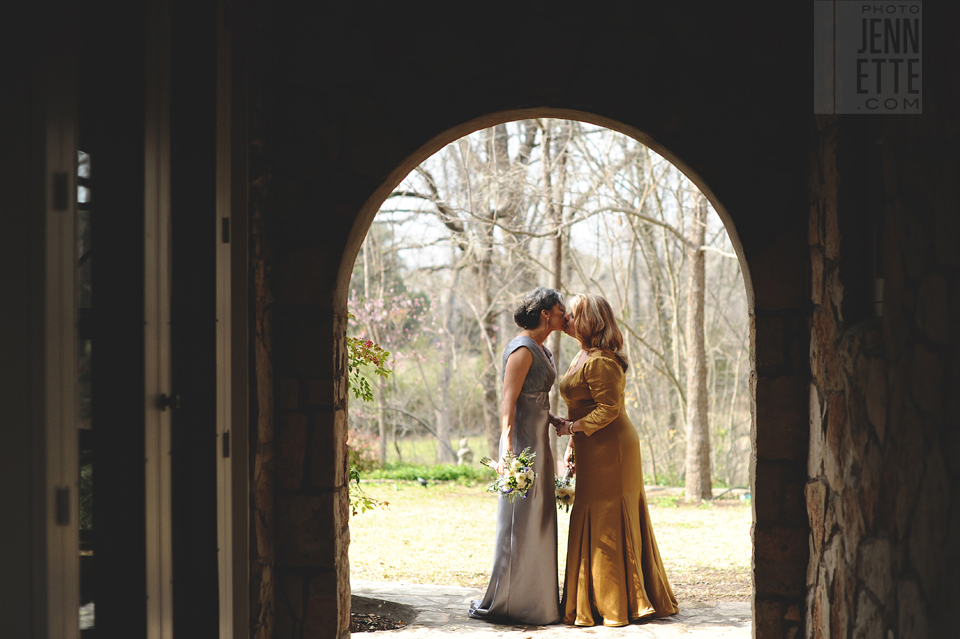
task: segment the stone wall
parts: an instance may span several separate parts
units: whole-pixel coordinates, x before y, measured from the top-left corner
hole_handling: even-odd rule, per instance
[[[804,576],[808,559],[806,540],[809,534],[803,496],[807,450],[807,416],[806,395],[809,378],[806,298],[807,282],[803,275],[809,265],[802,236],[795,232],[783,234],[750,261],[751,273],[756,274],[754,315],[751,319],[752,350],[755,356],[751,387],[753,414],[752,434],[753,452],[751,487],[753,494],[753,538],[754,632],[756,637],[775,639],[801,637],[805,591]],[[763,276],[778,272],[791,275],[774,279]]]
[[[957,118],[954,112],[951,126],[935,128],[931,117],[889,116],[871,126],[865,139],[846,139],[843,132],[861,124],[833,116],[818,119],[812,169],[809,241],[811,258],[813,319],[811,331],[810,450],[805,491],[811,529],[806,608],[808,637],[839,639],[880,637],[902,639],[955,636],[957,632],[952,612],[960,598],[960,374],[957,346],[960,335],[960,280],[957,276],[960,208],[958,197]],[[844,298],[855,291],[843,289],[842,272],[862,260],[876,260],[875,277],[883,279],[882,317],[855,322],[844,321]],[[870,233],[871,228],[855,228],[847,238],[840,234],[842,216],[855,214],[850,206],[872,207],[879,240],[866,252],[852,233]],[[863,183],[837,167],[851,158],[876,168]],[[924,113],[936,113],[938,102],[929,96]],[[903,162],[910,156],[926,158],[924,162]]]

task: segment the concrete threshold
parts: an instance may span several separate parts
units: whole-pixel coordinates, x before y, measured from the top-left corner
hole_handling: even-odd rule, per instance
[[[590,637],[605,638],[630,637],[662,639],[676,637],[703,639],[750,639],[752,622],[751,604],[741,602],[712,602],[680,601],[680,611],[671,617],[640,622],[623,627],[613,628],[598,626],[583,628],[559,624],[550,626],[500,625],[469,618],[467,612],[470,600],[482,598],[483,590],[464,587],[351,580],[352,594],[411,606],[417,609],[418,615],[403,629],[366,633],[353,633],[354,638],[372,638],[384,635],[401,635],[405,638],[450,636],[488,638],[495,637],[528,638],[561,638]]]

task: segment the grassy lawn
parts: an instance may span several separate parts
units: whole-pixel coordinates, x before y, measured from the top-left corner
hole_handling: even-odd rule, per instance
[[[387,463],[396,463],[402,460],[403,463],[420,464],[435,464],[437,456],[437,439],[433,437],[409,437],[401,438],[399,444],[400,454],[399,457],[392,441],[388,442],[387,453]],[[486,436],[480,435],[476,436],[468,437],[469,447],[474,451],[474,465],[478,465],[479,459],[487,454]],[[459,438],[453,436],[450,442],[455,452],[459,447]]]
[[[467,487],[450,483],[432,483],[426,489],[415,482],[389,481],[378,483],[363,482],[364,490],[372,496],[390,502],[387,508],[367,512],[351,519],[350,574],[359,579],[457,585],[485,588],[492,562],[497,496],[484,492],[483,486]],[[674,590],[680,600],[750,600],[750,534],[751,512],[748,502],[720,502],[705,506],[677,506],[674,498],[651,499],[650,511],[660,551]],[[564,569],[569,515],[558,510],[560,575]]]

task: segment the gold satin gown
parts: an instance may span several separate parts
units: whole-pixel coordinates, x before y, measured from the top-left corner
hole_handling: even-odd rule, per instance
[[[558,388],[567,405],[569,420],[580,420],[585,432],[573,434],[576,459],[576,497],[570,516],[566,569],[561,607],[564,624],[620,626],[645,617],[662,617],[678,612],[677,601],[669,584],[655,539],[645,497],[638,436],[624,408],[625,373],[615,359],[600,350],[589,354],[582,367],[562,377]]]

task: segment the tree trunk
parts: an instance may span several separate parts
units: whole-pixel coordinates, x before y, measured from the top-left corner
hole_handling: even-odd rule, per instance
[[[483,410],[484,424],[488,442],[488,454],[491,459],[499,459],[499,444],[501,431],[500,408],[497,390],[497,370],[494,360],[498,345],[496,325],[497,317],[492,305],[491,283],[493,240],[493,226],[489,225],[484,231],[484,252],[476,269],[480,307],[480,328],[483,333],[484,343],[481,348],[483,368],[481,375],[481,385],[483,392]]]
[[[712,498],[708,417],[707,375],[704,334],[705,276],[705,255],[702,247],[705,241],[706,215],[706,201],[701,199],[695,208],[690,230],[688,250],[689,256],[688,291],[686,321],[687,347],[687,377],[686,386],[687,408],[687,426],[686,473],[685,486],[687,499],[693,501]]]
[[[554,204],[554,194],[552,180],[553,160],[551,156],[552,150],[553,133],[548,124],[542,128],[541,162],[542,172],[542,190],[544,198],[544,213],[545,221],[556,229],[556,235],[551,242],[553,274],[553,288],[560,291],[562,283],[562,238],[560,220],[561,209]],[[559,403],[559,379],[560,373],[558,369],[557,375],[550,394],[550,411],[558,415]],[[554,356],[554,363],[559,370],[560,339],[559,331],[552,334],[551,343],[549,347]],[[562,442],[551,427],[548,434],[555,460],[561,458],[560,448]]]
[[[379,445],[378,456],[381,466],[385,466],[387,462],[387,438],[385,417],[383,408],[386,404],[386,380],[378,375],[378,395],[379,407],[377,414]],[[370,241],[363,243],[362,249],[364,285],[364,300],[370,300]],[[372,322],[368,324],[369,337],[379,344],[380,338],[376,327]],[[381,282],[384,277],[381,272]]]
[[[381,466],[385,466],[387,462],[387,433],[384,407],[386,406],[386,379],[378,376],[378,401],[379,403],[377,413],[379,444],[379,458]]]
[[[450,362],[446,360],[451,356],[451,328],[457,278],[455,273],[442,311],[443,315],[443,335],[441,341],[443,348],[441,359],[439,383],[439,407],[436,411],[436,433],[438,441],[436,463],[456,463],[456,458],[454,452],[450,445],[450,437],[451,425],[449,392],[451,377]]]

